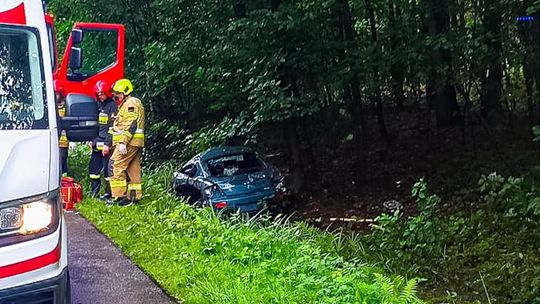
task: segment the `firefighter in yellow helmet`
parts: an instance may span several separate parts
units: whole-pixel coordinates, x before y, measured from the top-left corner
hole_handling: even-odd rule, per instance
[[[111,205],[116,203],[123,206],[139,201],[142,196],[141,171],[141,153],[144,146],[144,126],[145,114],[143,104],[138,98],[131,96],[133,89],[132,83],[127,79],[120,79],[113,86],[113,94],[119,105],[118,113],[111,130],[114,150],[109,163],[109,171],[112,199],[108,200],[108,204]],[[127,176],[129,179],[129,184],[127,181]]]

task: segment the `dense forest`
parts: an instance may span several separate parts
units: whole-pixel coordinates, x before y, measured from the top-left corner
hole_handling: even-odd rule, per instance
[[[292,190],[296,193],[333,181],[336,160],[359,176],[370,175],[372,161],[385,161],[389,152],[399,150],[405,136],[427,145],[432,153],[443,153],[448,139],[477,154],[476,141],[495,136],[490,130],[500,124],[510,134],[526,122],[528,132],[538,118],[537,107],[540,89],[540,21],[519,16],[540,17],[537,3],[530,1],[485,1],[461,0],[389,1],[357,0],[286,1],[278,0],[254,1],[180,1],[135,0],[86,2],[72,0],[51,2],[50,7],[61,22],[61,39],[73,21],[93,21],[122,23],[127,27],[128,43],[127,76],[134,80],[147,106],[152,125],[147,156],[153,159],[180,159],[232,136],[240,142],[283,153],[286,167],[290,169]],[[374,151],[381,153],[374,159],[370,156]]]
[[[489,239],[468,261],[455,234],[479,242],[474,231],[462,229],[476,225],[478,231],[497,234],[501,227],[482,227],[487,215],[475,218],[481,205],[502,201],[496,220],[511,214],[527,220],[512,229],[526,233],[514,238],[514,246],[539,229],[531,223],[540,212],[540,203],[536,201],[518,210],[518,203],[531,202],[531,191],[527,179],[504,178],[491,172],[517,176],[535,170],[535,138],[540,116],[540,1],[482,0],[225,0],[127,0],[109,1],[51,0],[48,8],[56,14],[61,42],[65,40],[74,21],[96,21],[125,24],[127,34],[127,77],[134,81],[137,93],[145,103],[149,122],[148,141],[145,157],[147,166],[171,160],[180,162],[209,147],[228,140],[252,146],[278,164],[287,175],[289,186],[303,217],[329,223],[329,217],[376,217],[386,201],[396,199],[404,205],[406,214],[418,214],[425,219],[435,215],[451,218],[452,222],[426,228],[438,237],[415,238],[383,248],[389,252],[406,247],[411,256],[401,255],[387,268],[402,271],[419,256],[454,256],[430,267],[416,264],[413,272],[429,278],[437,295],[460,289],[472,301],[484,296],[483,283],[491,288],[494,302],[533,301],[540,284],[516,278],[522,270],[531,280],[539,271],[519,268],[512,259],[511,286],[501,285],[497,278],[501,270],[487,252],[501,247],[500,240]],[[423,210],[411,200],[410,189],[422,176],[447,202],[435,210]],[[494,262],[483,269],[493,275],[484,279],[472,265]],[[483,195],[481,204],[476,197],[479,178]],[[434,245],[429,249],[411,245],[421,243]],[[455,267],[450,274],[434,271]],[[538,258],[533,247],[522,248]],[[527,291],[525,287],[531,284],[538,286]],[[386,218],[388,226],[395,220]]]

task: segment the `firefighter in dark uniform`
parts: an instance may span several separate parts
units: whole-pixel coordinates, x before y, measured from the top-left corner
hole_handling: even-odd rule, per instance
[[[58,127],[60,131],[59,141],[60,163],[61,170],[62,176],[67,176],[68,172],[68,157],[69,143],[66,131],[62,129],[60,122]],[[66,109],[65,108],[65,90],[58,80],[54,81],[55,98],[58,112],[58,116],[61,118],[65,116]]]
[[[98,102],[99,110],[99,134],[97,138],[92,141],[92,152],[89,167],[89,175],[91,183],[91,193],[93,197],[99,197],[101,185],[101,173],[102,171],[105,179],[105,194],[100,198],[105,200],[111,197],[111,191],[109,183],[109,177],[108,166],[112,150],[112,136],[110,130],[118,112],[118,107],[116,103],[112,98],[111,85],[105,81],[101,80],[96,83],[94,90]]]

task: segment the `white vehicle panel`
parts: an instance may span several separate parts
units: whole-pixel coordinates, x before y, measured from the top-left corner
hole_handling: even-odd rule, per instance
[[[49,130],[5,130],[0,132],[1,145],[0,152],[0,203],[47,193],[49,191],[50,159],[50,134]]]

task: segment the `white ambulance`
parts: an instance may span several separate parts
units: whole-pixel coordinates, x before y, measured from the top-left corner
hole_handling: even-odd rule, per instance
[[[71,303],[71,298],[67,246],[67,235],[61,200],[58,137],[60,124],[54,98],[52,62],[54,48],[45,21],[44,6],[41,0],[0,0],[0,303]],[[79,94],[67,95],[66,116],[63,126],[72,141],[90,140],[96,136],[98,127],[96,102],[92,98]],[[74,71],[80,68],[82,59],[81,50],[73,47],[75,52],[71,53],[69,66]],[[80,81],[84,81],[86,77],[79,77]]]

